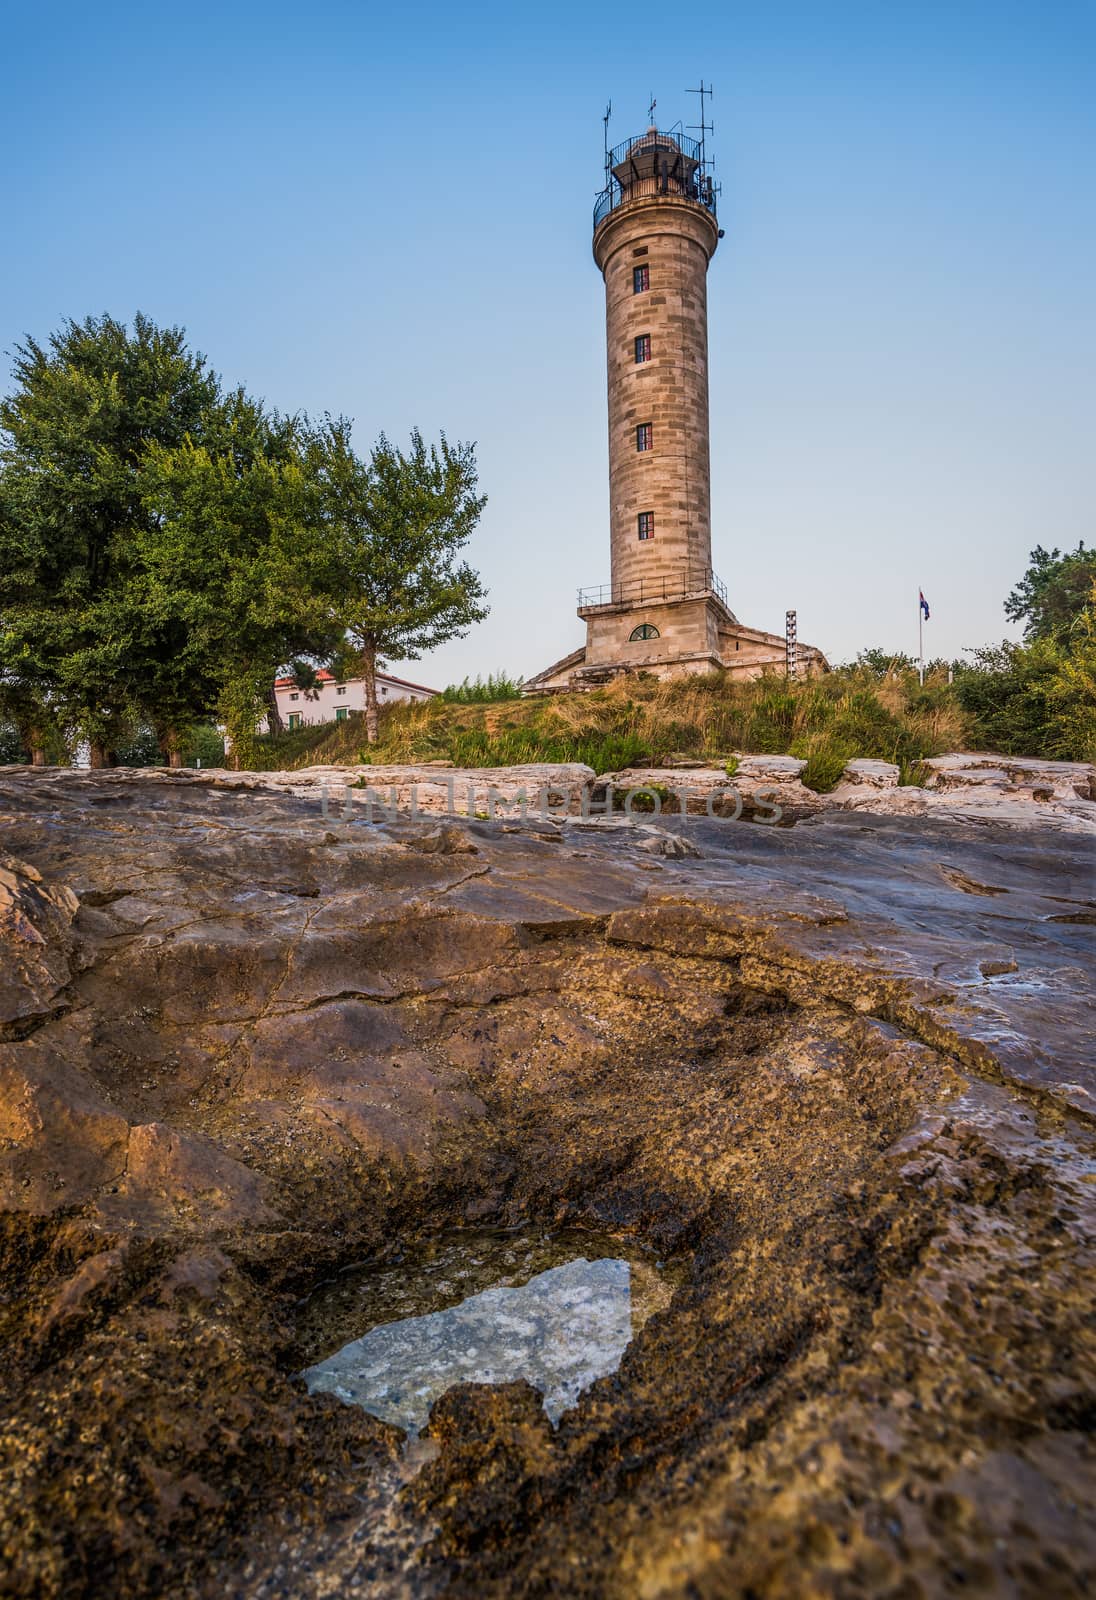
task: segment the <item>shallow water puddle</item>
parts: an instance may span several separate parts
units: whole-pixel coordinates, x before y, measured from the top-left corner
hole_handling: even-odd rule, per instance
[[[554,1425],[594,1381],[616,1370],[626,1348],[649,1317],[669,1303],[674,1284],[650,1262],[615,1239],[575,1233],[464,1233],[437,1242],[425,1253],[398,1266],[346,1274],[317,1291],[304,1306],[304,1335],[318,1353],[352,1330],[356,1336],[302,1373],[310,1391],[330,1393],[416,1435],[425,1426],[432,1403],[454,1385],[467,1382],[502,1383],[524,1378],[542,1393],[546,1412]]]

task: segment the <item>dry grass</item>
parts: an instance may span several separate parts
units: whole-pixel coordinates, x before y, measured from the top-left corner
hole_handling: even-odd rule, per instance
[[[601,773],[631,765],[657,765],[675,755],[721,763],[740,753],[790,753],[808,760],[807,779],[819,788],[832,786],[846,761],[860,756],[896,761],[909,782],[925,757],[967,746],[968,723],[943,673],[921,687],[911,671],[883,674],[860,665],[839,670],[807,683],[792,683],[776,673],[750,682],[734,681],[722,671],[667,683],[642,677],[617,680],[598,691],[472,704],[437,701],[391,706],[382,711],[380,743],[367,751],[361,720],[299,731],[278,741],[264,741],[257,762],[290,767],[322,762],[408,763],[447,758],[462,766],[493,766],[535,761],[583,761]]]

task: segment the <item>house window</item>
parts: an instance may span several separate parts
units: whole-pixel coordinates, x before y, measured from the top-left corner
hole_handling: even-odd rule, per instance
[[[635,363],[640,364],[651,360],[651,337],[648,333],[635,337]]]
[[[633,629],[628,642],[636,642],[660,638],[659,629],[653,625],[645,623]]]
[[[346,695],[346,687],[342,685],[338,685],[336,689],[336,695]]]
[[[299,701],[299,693],[290,693],[290,701]]]
[[[654,535],[654,512],[647,511],[638,514],[638,538],[642,541],[652,539]]]
[[[649,287],[649,264],[633,266],[633,293],[637,294],[647,291]]]
[[[297,713],[290,713],[288,719],[288,727],[289,731],[293,731],[301,726],[301,714]]]
[[[637,425],[636,434],[636,446],[637,452],[645,452],[653,450],[653,425],[649,423]]]
[[[382,685],[379,691],[381,696],[387,696],[388,691],[387,687]]]
[[[335,712],[335,718],[337,722],[347,721],[348,717],[348,708],[344,707],[338,707]]]

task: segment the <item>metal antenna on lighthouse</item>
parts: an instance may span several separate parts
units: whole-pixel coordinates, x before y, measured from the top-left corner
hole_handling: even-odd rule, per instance
[[[611,173],[609,139],[608,131],[612,108],[611,99],[607,104],[603,118],[604,134],[604,160],[606,188],[609,189]]]
[[[700,101],[700,116],[701,120],[699,125],[689,125],[689,131],[699,131],[700,159],[702,170],[706,169],[707,164],[706,151],[706,133],[714,133],[714,123],[706,122],[706,112],[705,99],[714,98],[714,89],[712,85],[705,86],[702,79],[699,88],[686,90],[686,92],[698,94]]]

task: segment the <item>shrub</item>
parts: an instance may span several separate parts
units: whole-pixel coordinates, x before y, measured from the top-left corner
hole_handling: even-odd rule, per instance
[[[440,694],[439,698],[448,703],[461,704],[494,703],[521,698],[522,679],[502,671],[488,675],[485,680],[478,675],[473,681],[467,677],[458,685],[448,685]]]
[[[182,748],[183,761],[185,766],[194,766],[199,763],[204,768],[224,767],[226,758],[224,737],[218,728],[211,723],[195,724],[189,731]]]
[[[161,766],[163,762],[159,744],[154,730],[149,725],[138,725],[126,740],[119,743],[115,753],[118,766],[140,768]]]
[[[837,733],[810,734],[802,752],[807,762],[800,775],[801,782],[808,788],[819,793],[827,793],[836,788],[849,761],[855,758],[855,747]]]
[[[636,791],[631,801],[631,814],[652,813],[656,811],[656,796],[659,811],[664,813],[678,810],[678,803],[673,791],[666,786],[656,783],[644,785],[642,791]],[[629,788],[616,788],[613,792],[613,810],[623,812],[627,809]]]
[[[900,786],[926,787],[932,775],[932,769],[924,762],[901,757],[898,762],[899,770],[898,782]]]
[[[1080,615],[1068,635],[1038,638],[1028,645],[1004,643],[975,653],[975,666],[962,671],[955,682],[960,701],[972,715],[978,744],[1004,753],[1067,760],[1096,760],[1096,607]]]
[[[16,764],[29,762],[30,756],[17,729],[11,723],[0,723],[0,765]]]

